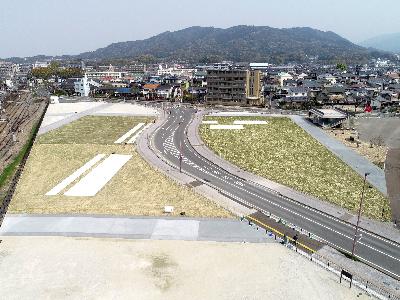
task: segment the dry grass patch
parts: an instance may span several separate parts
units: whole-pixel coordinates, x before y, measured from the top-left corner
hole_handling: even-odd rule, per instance
[[[34,145],[16,190],[9,209],[10,213],[25,213],[64,214],[73,213],[158,216],[163,214],[164,206],[171,205],[175,207],[174,216],[184,211],[186,216],[197,217],[233,217],[230,213],[209,200],[197,194],[189,188],[179,185],[154,169],[140,157],[133,145],[113,144],[116,140],[140,122],[145,123],[151,122],[154,118],[107,116],[88,116],[41,136]],[[77,180],[56,196],[44,195],[64,179],[98,154],[113,154],[111,153],[132,155],[132,157],[100,191],[94,197],[67,197],[62,194],[77,182]]]
[[[43,144],[111,144],[132,128],[139,123],[147,123],[152,122],[154,118],[143,117],[113,116],[85,116],[73,122],[39,137],[37,141]]]
[[[14,213],[64,214],[71,213],[97,214],[134,215],[158,216],[163,214],[164,205],[173,205],[175,209],[174,216],[184,211],[188,217],[231,217],[230,213],[209,200],[198,195],[188,188],[179,185],[156,171],[144,161],[131,145],[77,145],[35,144],[25,168],[10,206],[9,212]],[[45,196],[45,194],[57,184],[96,155],[100,153],[109,154],[114,153],[134,155],[113,178],[93,197],[67,197],[62,194],[55,196]]]
[[[202,138],[210,149],[225,159],[248,171],[303,192],[335,204],[355,212],[358,208],[363,180],[358,174],[288,118],[244,117],[206,117],[206,120],[217,120],[221,124],[233,124],[234,120],[246,120],[250,119],[267,120],[268,125],[246,125],[244,130],[210,130],[208,125],[202,125],[199,130]],[[363,209],[363,214],[369,217],[386,221],[390,219],[391,212],[388,200],[377,190],[371,187],[367,189]]]

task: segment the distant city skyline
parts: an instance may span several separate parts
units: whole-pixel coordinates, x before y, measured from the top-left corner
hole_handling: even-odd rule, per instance
[[[192,26],[211,26],[225,28],[237,25],[247,25],[268,26],[280,28],[297,27],[310,27],[326,31],[330,30],[356,43],[378,35],[400,31],[400,19],[397,14],[400,9],[400,2],[396,0],[348,0],[288,0],[283,3],[257,0],[236,1],[222,0],[214,1],[206,0],[196,3],[190,3],[177,0],[144,2],[125,0],[103,1],[87,0],[83,1],[75,0],[5,0],[0,13],[0,58],[19,56],[77,54],[107,46],[111,43],[143,39],[153,36],[168,30],[173,31]]]

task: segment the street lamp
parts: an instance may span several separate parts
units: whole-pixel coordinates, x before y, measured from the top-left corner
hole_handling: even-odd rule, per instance
[[[353,243],[352,249],[351,256],[354,257],[354,254],[357,237],[357,234],[359,226],[360,219],[362,207],[364,196],[365,189],[366,181],[367,176],[371,173],[366,172],[364,176],[363,189],[362,187],[361,199],[358,213],[358,217],[355,231]]]

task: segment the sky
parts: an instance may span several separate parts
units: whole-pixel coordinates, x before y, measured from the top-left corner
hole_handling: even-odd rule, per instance
[[[115,42],[144,39],[168,30],[173,31],[192,26],[211,26],[225,28],[237,25],[260,25],[281,28],[306,26],[326,31],[333,31],[353,42],[358,42],[382,34],[400,32],[400,0],[234,0],[204,0],[200,1],[174,0],[153,0],[149,1],[125,0],[0,0],[0,58],[16,56],[23,57],[41,54],[50,55],[77,54],[87,51],[92,51]]]

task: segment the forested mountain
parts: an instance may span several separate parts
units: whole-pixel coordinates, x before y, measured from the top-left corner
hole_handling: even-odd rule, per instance
[[[114,43],[104,48],[78,55],[78,58],[90,59],[135,58],[141,57],[158,60],[182,60],[194,62],[212,62],[224,60],[229,60],[237,62],[273,62],[277,63],[292,62],[302,62],[307,61],[311,58],[316,58],[320,61],[332,62],[339,61],[354,63],[364,62],[371,58],[380,57],[390,58],[391,54],[364,48],[353,43],[330,31],[326,32],[306,27],[296,28],[280,29],[264,26],[246,26],[242,25],[224,29],[209,27],[192,27],[173,32],[168,31],[147,39],[142,40]]]
[[[373,58],[384,58],[395,59],[392,53],[356,45],[331,31],[325,32],[307,27],[287,28],[280,29],[264,26],[250,26],[241,25],[225,29],[210,27],[191,27],[181,30],[172,32],[168,31],[147,39],[114,43],[106,47],[77,55],[66,55],[55,57],[41,55],[27,58],[12,58],[6,59],[18,63],[49,59],[72,60],[100,60],[108,62],[121,61],[128,61],[134,59],[147,63],[165,61],[184,61],[196,63],[207,63],[227,60],[237,62],[256,62],[281,63],[293,62],[300,63],[312,60],[330,63],[343,62],[351,64],[364,63]]]

